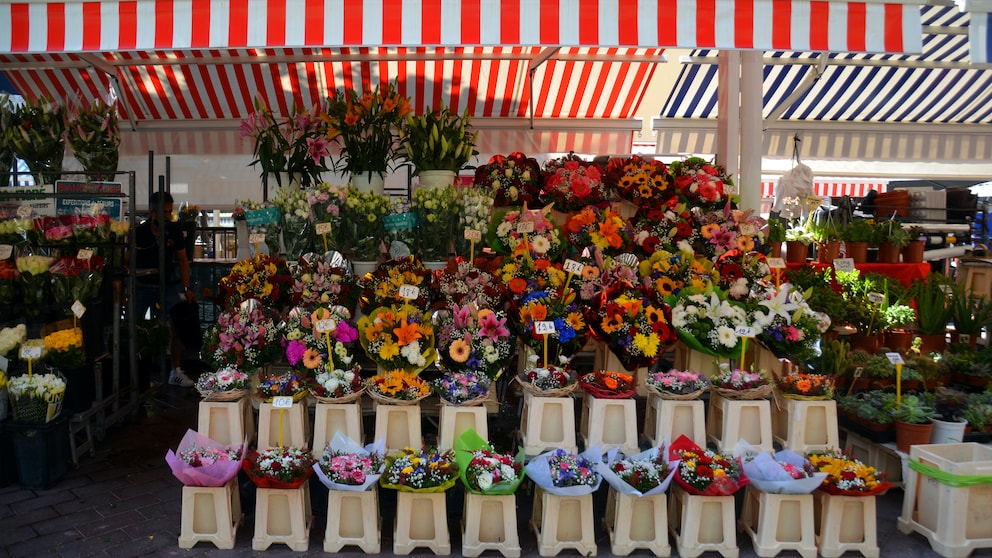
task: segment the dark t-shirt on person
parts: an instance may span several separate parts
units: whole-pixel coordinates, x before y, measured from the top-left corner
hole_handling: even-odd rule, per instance
[[[137,226],[135,230],[136,255],[135,264],[137,269],[157,269],[159,265],[158,240],[152,230],[150,219]],[[177,251],[184,249],[184,239],[181,229],[174,223],[169,222],[165,227],[165,279],[167,283],[173,283],[179,280],[175,257]],[[158,278],[154,276],[138,278],[144,282],[152,282],[157,283]]]

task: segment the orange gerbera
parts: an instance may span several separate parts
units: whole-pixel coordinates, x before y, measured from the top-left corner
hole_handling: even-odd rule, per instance
[[[320,365],[322,361],[322,357],[320,353],[313,349],[308,348],[304,353],[302,359],[303,364],[306,368],[311,370],[316,368]]]
[[[524,279],[520,278],[513,278],[509,283],[508,287],[513,294],[519,294],[523,292],[527,287],[527,283]]]
[[[533,265],[536,270],[543,272],[551,267],[551,261],[545,258],[538,258],[533,261]]]
[[[471,349],[470,345],[461,339],[456,339],[451,344],[449,348],[449,355],[455,362],[462,363],[466,362],[470,355]]]
[[[530,315],[534,321],[542,321],[546,320],[548,313],[547,307],[543,304],[539,303],[529,304],[528,307],[530,310]]]
[[[755,244],[753,240],[750,236],[744,235],[739,235],[736,240],[736,244],[738,249],[745,252],[748,252],[754,249]]]
[[[566,316],[565,320],[572,328],[578,332],[585,328],[585,322],[583,317],[581,313],[577,312],[571,312]]]
[[[583,266],[582,275],[583,280],[594,280],[600,276],[600,270],[597,266],[587,265]]]

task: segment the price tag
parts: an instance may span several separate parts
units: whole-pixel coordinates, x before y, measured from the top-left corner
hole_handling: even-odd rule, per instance
[[[970,342],[971,335],[969,334],[963,334],[959,333],[958,336],[959,343],[964,344],[969,344]]]
[[[329,332],[332,332],[336,330],[336,321],[333,319],[324,319],[316,322],[315,327],[316,332],[321,334]]]
[[[532,233],[534,230],[534,221],[522,221],[517,224],[516,231],[523,234],[528,233]]]
[[[854,369],[853,377],[856,379],[860,378],[863,374],[864,368],[863,366],[859,366]]]
[[[327,222],[323,222],[315,224],[315,230],[316,234],[320,235],[331,234],[332,230],[332,224]]]
[[[544,335],[553,334],[556,332],[555,323],[552,321],[539,321],[534,324],[535,329],[535,333],[539,335]]]
[[[477,241],[475,242],[481,241],[482,237],[482,232],[478,230],[467,228],[464,231],[464,239],[470,241]]]
[[[946,294],[952,294],[953,292],[953,288],[951,285],[945,284],[941,284],[940,287],[941,291]]]
[[[94,202],[90,208],[90,212],[94,215],[102,213],[104,209],[104,202]]]
[[[884,302],[885,298],[882,294],[876,292],[868,293],[867,297],[870,302],[874,304],[880,304]]]
[[[23,218],[27,218],[31,216],[33,212],[33,208],[28,205],[20,205],[17,209],[16,213],[18,217]]]
[[[579,262],[570,259],[566,259],[564,263],[563,269],[568,273],[579,275],[581,274],[585,266]]]
[[[72,304],[71,309],[74,315],[78,318],[82,318],[86,311],[86,307],[78,300],[77,300]]]
[[[754,236],[757,232],[757,228],[752,224],[750,223],[740,224],[739,230],[740,234],[748,236]]]
[[[273,398],[272,402],[273,408],[283,409],[287,409],[292,407],[293,403],[293,398],[290,396],[278,396]]]
[[[749,326],[737,326],[734,331],[737,336],[742,337],[754,337],[755,333],[754,328]]]
[[[854,261],[852,258],[838,258],[833,261],[834,269],[837,271],[847,272],[851,272],[855,270]]]
[[[0,260],[10,259],[12,252],[13,246],[8,244],[0,244]]]
[[[399,287],[399,296],[404,299],[410,300],[419,298],[420,294],[420,290],[417,286],[409,285],[404,284]]]
[[[737,195],[739,192],[739,188],[735,185],[725,184],[724,186],[724,190],[725,194],[730,195]]]
[[[83,248],[78,251],[77,255],[77,259],[85,261],[89,260],[93,257],[94,253],[92,249],[87,249]]]
[[[771,257],[766,259],[766,263],[770,269],[785,269],[786,265],[784,259],[780,257]]]
[[[251,233],[248,240],[250,244],[254,245],[261,244],[265,242],[265,233]]]
[[[900,365],[905,363],[900,353],[896,352],[890,352],[885,354],[886,357],[892,365]]]
[[[29,360],[40,359],[42,352],[42,347],[37,345],[22,345],[20,351],[20,358],[24,360]]]

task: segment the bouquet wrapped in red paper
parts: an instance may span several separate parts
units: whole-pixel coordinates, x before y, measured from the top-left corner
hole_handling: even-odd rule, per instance
[[[276,447],[264,450],[256,450],[249,452],[243,462],[243,468],[256,487],[263,488],[294,489],[300,487],[313,473],[313,459],[308,449],[291,447]]]
[[[165,457],[174,476],[185,486],[208,487],[221,487],[235,476],[242,465],[245,444],[229,446],[216,442],[193,430],[187,430],[176,451],[170,449]]]
[[[749,479],[744,473],[739,459],[725,456],[711,450],[701,448],[683,434],[669,447],[669,459],[680,459],[676,481],[688,494],[711,496],[725,496],[732,495],[749,483]]]

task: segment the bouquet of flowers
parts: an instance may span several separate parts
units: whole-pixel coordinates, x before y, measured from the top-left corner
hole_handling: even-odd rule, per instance
[[[87,303],[99,297],[103,276],[103,258],[99,256],[93,256],[87,259],[79,259],[75,257],[62,257],[52,263],[49,269],[52,281],[52,294],[56,303],[67,309],[77,300],[83,303]]]
[[[710,385],[708,379],[702,373],[672,369],[666,372],[662,371],[649,373],[645,383],[664,399],[697,399]]]
[[[671,327],[671,312],[667,304],[651,297],[645,289],[627,284],[621,284],[604,293],[591,320],[592,327],[598,338],[604,340],[626,369],[632,370],[653,364],[676,339],[675,331]]]
[[[577,384],[576,372],[568,367],[569,361],[566,357],[559,357],[560,365],[553,365],[537,366],[539,357],[535,354],[530,354],[527,358],[528,367],[521,375],[516,378],[523,388],[535,395],[544,396],[562,396],[571,392]]]
[[[256,487],[263,488],[295,489],[300,487],[312,475],[314,461],[310,453],[306,448],[286,447],[275,447],[270,449],[260,450],[254,450],[248,453],[243,463],[243,468]]]
[[[764,398],[771,394],[774,385],[769,379],[765,371],[756,372],[730,367],[727,363],[722,363],[719,368],[719,372],[711,379],[712,389],[723,397],[731,399],[753,399]]]
[[[469,257],[470,242],[464,238],[464,230],[474,230],[484,234],[488,229],[493,210],[494,200],[492,192],[486,188],[476,186],[469,188],[461,188],[457,189],[458,222],[454,234],[456,253],[463,257]]]
[[[10,260],[0,260],[0,304],[12,304],[20,299],[21,295],[20,290],[19,273],[14,262]]]
[[[401,370],[391,370],[376,375],[368,379],[366,384],[370,395],[375,399],[388,404],[413,404],[431,394],[430,384],[415,374]]]
[[[490,247],[499,254],[535,259],[542,258],[554,259],[560,252],[563,246],[560,232],[549,218],[551,210],[550,206],[540,209],[528,209],[526,203],[522,210],[510,209],[499,209],[494,214],[487,238]]]
[[[12,327],[5,327],[0,330],[0,355],[9,359],[16,357],[16,352],[24,341],[27,339],[27,329],[25,324],[22,323]]]
[[[343,208],[342,226],[340,236],[345,249],[353,261],[375,261],[379,258],[384,231],[384,219],[389,214],[390,206],[389,197],[375,192],[364,192],[349,184]]]
[[[403,370],[407,372],[417,374],[436,360],[434,331],[429,317],[410,305],[375,308],[369,315],[360,317],[358,324],[359,339],[367,355],[385,370]]]
[[[704,450],[682,434],[670,447],[670,457],[678,457],[679,463],[676,482],[690,494],[713,496],[725,496],[734,494],[748,483],[748,478],[744,473],[739,459],[726,457],[712,450]]]
[[[458,218],[457,192],[452,184],[444,187],[432,188],[419,188],[412,193],[412,210],[418,214],[418,239],[420,256],[426,261],[446,261],[451,252],[451,241]]]
[[[621,216],[608,207],[604,209],[588,206],[570,215],[565,225],[565,231],[568,241],[579,250],[589,246],[594,246],[606,256],[615,256],[629,250],[631,244],[632,228]]]
[[[679,460],[669,460],[667,450],[664,446],[650,449],[633,456],[619,456],[617,450],[612,450],[608,453],[607,462],[600,463],[599,470],[604,479],[618,492],[622,494],[631,494],[639,497],[660,494],[666,491],[678,468]]]
[[[808,456],[809,462],[816,471],[826,473],[827,477],[819,488],[823,491],[832,494],[850,496],[870,496],[880,494],[892,487],[892,483],[883,480],[875,468],[865,464],[859,460],[837,451],[835,452],[815,453]]]
[[[21,291],[24,297],[25,313],[29,315],[37,315],[49,308],[50,300],[50,293],[51,275],[49,269],[55,259],[48,256],[34,255],[18,256],[15,260],[21,284]]]
[[[502,307],[503,301],[499,285],[493,274],[479,268],[462,258],[458,257],[450,260],[444,269],[437,274],[437,290],[446,307],[473,303],[479,308],[497,309]]]
[[[410,256],[382,263],[374,272],[368,274],[362,279],[363,289],[358,303],[364,313],[368,313],[375,308],[392,304],[410,305],[417,308],[422,312],[427,310],[433,297],[433,274],[411,255]],[[411,287],[415,287],[416,291],[412,292]]]
[[[540,183],[541,175],[541,170],[537,161],[520,152],[513,152],[507,156],[499,155],[494,155],[486,165],[479,166],[476,170],[474,182],[475,186],[493,192],[495,207],[513,206],[537,202],[541,189]]]
[[[504,312],[481,308],[470,302],[464,305],[455,304],[451,310],[444,309],[437,312],[434,318],[439,347],[448,347],[439,351],[439,357],[444,368],[452,371],[484,374],[488,379],[495,379],[506,364],[513,352],[514,337],[506,325],[507,318]]]
[[[487,397],[492,382],[489,377],[472,372],[463,373],[457,372],[445,373],[442,377],[431,382],[432,390],[446,403],[454,405],[468,405],[479,403]]]
[[[680,340],[692,349],[723,358],[731,358],[739,355],[740,336],[735,332],[738,326],[751,326],[746,309],[743,305],[728,300],[726,293],[716,288],[709,291],[695,294],[685,290],[671,300],[672,314],[671,323],[675,328]]]
[[[572,155],[561,159],[548,161],[543,172],[543,187],[541,197],[542,203],[553,203],[556,210],[566,213],[579,210],[590,205],[601,204],[609,200],[610,194],[599,166],[594,163],[588,163]]]
[[[26,374],[19,376],[14,376],[8,379],[8,395],[12,407],[14,420],[18,422],[37,424],[49,422],[57,417],[61,411],[66,385],[64,378],[59,374],[48,373],[44,374]]]
[[[33,175],[35,184],[51,183],[52,177],[47,175],[61,173],[65,150],[64,137],[66,117],[64,107],[43,96],[34,101],[27,97],[24,103],[11,109],[5,130],[6,142],[18,158],[25,161]]]
[[[731,210],[728,205],[719,210],[706,212],[697,207],[692,210],[693,220],[699,231],[700,237],[695,244],[697,254],[703,254],[710,259],[714,259],[731,250],[738,250],[744,253],[754,251],[763,241],[762,228],[766,225],[765,220],[755,216],[749,211]]]
[[[342,400],[347,397],[359,394],[365,389],[360,374],[360,366],[356,364],[351,368],[334,368],[330,366],[320,366],[310,387],[311,392],[317,399],[332,400]]]
[[[84,364],[86,359],[83,343],[83,334],[81,329],[77,327],[54,331],[43,338],[46,353],[45,360],[51,366],[64,369],[78,368]]]
[[[414,449],[409,447],[396,454],[387,456],[385,473],[380,477],[380,485],[387,488],[411,492],[442,492],[453,486],[458,478],[459,472],[454,450],[441,451],[432,448]]]
[[[337,253],[329,255],[317,256],[310,254],[300,257],[292,271],[291,297],[294,305],[312,308],[318,305],[340,305],[351,310],[355,309],[359,294],[359,290],[347,268],[347,263]]]
[[[71,222],[71,215],[61,215],[57,217],[49,216],[43,216],[34,218],[34,235],[36,243],[43,246],[69,246],[73,241],[74,231]]]
[[[272,308],[279,308],[289,302],[292,280],[285,259],[257,253],[254,257],[236,262],[227,276],[221,278],[219,285],[225,308],[235,307],[250,299],[254,299]]]
[[[773,286],[758,293],[757,309],[753,313],[754,325],[761,328],[757,338],[777,356],[787,356],[797,364],[804,363],[818,355],[818,338],[829,328],[831,321],[829,316],[813,310],[807,303],[803,294],[793,288],[790,283],[784,283],[776,290]]]
[[[330,125],[329,136],[341,141],[341,158],[335,168],[354,175],[376,173],[384,175],[400,152],[400,141],[407,117],[412,111],[409,98],[400,94],[396,82],[391,82],[381,89],[377,86],[360,94],[354,90],[335,90],[329,100],[323,119]]]
[[[107,242],[110,234],[110,217],[107,213],[97,212],[91,210],[91,212],[79,212],[65,217],[68,225],[72,228],[72,233],[78,245],[90,245]]]
[[[321,181],[319,176],[328,169],[323,161],[330,156],[327,127],[320,117],[322,108],[317,104],[308,111],[294,104],[291,115],[284,119],[277,119],[272,110],[264,106],[260,98],[255,99],[255,111],[241,123],[240,134],[242,138],[250,138],[254,141],[253,152],[255,158],[249,165],[260,165],[262,185],[267,191],[270,175],[275,176],[277,185],[283,187],[281,173],[288,173],[291,180],[296,177],[304,188]]]
[[[525,474],[524,461],[525,455],[521,449],[516,456],[511,454],[495,452],[492,448],[475,430],[468,429],[455,442],[456,461],[463,484],[471,493],[494,495],[513,495],[523,480]]]
[[[589,330],[585,317],[585,313],[579,303],[575,292],[570,290],[564,297],[553,291],[534,291],[521,299],[512,315],[514,325],[521,340],[538,354],[543,354],[546,339],[549,354],[571,357],[583,347],[588,336]],[[539,333],[537,324],[543,322],[554,322],[554,333]]]
[[[196,387],[205,401],[232,401],[240,399],[246,395],[250,384],[250,376],[235,367],[224,367],[212,372],[201,374],[196,382]]]
[[[709,204],[713,205],[725,203],[735,197],[731,195],[733,185],[733,181],[722,166],[709,163],[700,157],[690,157],[682,161],[676,161],[669,166],[679,196],[691,205]]]
[[[273,398],[278,397],[292,397],[295,402],[302,401],[308,393],[308,382],[306,378],[292,372],[275,372],[266,374],[262,373],[259,374],[259,384],[257,390],[257,396],[264,402],[272,402]]]
[[[213,487],[223,486],[237,475],[242,466],[246,444],[228,446],[217,442],[193,430],[187,430],[176,451],[170,449],[165,457],[173,474],[184,486]]]
[[[259,303],[247,302],[235,308],[226,310],[218,315],[216,323],[209,327],[204,338],[203,357],[206,362],[217,368],[229,366],[245,370],[254,370],[274,361],[278,356],[281,348],[279,343],[280,335],[277,326],[266,310]]]
[[[777,379],[776,384],[779,393],[788,398],[808,400],[832,399],[834,392],[834,382],[833,377],[827,375],[798,372],[792,372]]]
[[[81,105],[72,112],[66,127],[66,136],[73,154],[90,176],[97,180],[109,180],[117,170],[121,137],[116,110],[113,104],[108,104],[100,100],[87,104]]]
[[[616,192],[617,196],[626,201],[641,207],[647,207],[656,206],[666,202],[675,195],[675,189],[665,164],[660,161],[646,160],[639,156],[634,155],[627,158],[611,158],[607,165],[604,180]]]
[[[287,184],[276,189],[271,201],[281,213],[281,221],[278,225],[278,231],[271,231],[277,235],[281,234],[282,240],[282,246],[288,259],[295,260],[313,250],[315,235],[312,221],[313,217],[308,198],[307,192],[294,185]]]
[[[773,455],[767,452],[758,450],[742,440],[735,449],[735,454],[741,458],[744,473],[756,489],[764,492],[776,494],[807,494],[818,488],[827,476],[825,472],[817,472],[806,458],[790,450],[782,450]]]
[[[685,279],[689,274],[690,267],[694,265],[694,259],[691,252],[680,252],[674,253],[659,249],[655,251],[645,259],[641,261],[638,267],[638,275],[642,284],[650,288],[659,296],[667,300],[671,296],[679,294],[686,285]]]
[[[577,496],[591,494],[597,491],[601,482],[602,478],[598,471],[601,460],[602,453],[598,444],[580,454],[574,454],[562,449],[557,449],[547,452],[536,457],[528,463],[528,476],[547,493],[563,496]]]
[[[768,267],[765,255],[754,251],[745,253],[737,249],[733,249],[718,257],[714,264],[714,271],[719,274],[718,286],[726,290],[731,298],[735,300],[742,300],[749,299],[752,290],[762,288],[762,283],[769,278],[772,270]]]
[[[363,447],[354,441],[337,432],[316,462],[313,467],[321,482],[329,489],[356,492],[368,491],[379,479],[385,468],[385,442],[381,440]]]
[[[513,259],[508,259],[500,265],[494,274],[502,286],[506,294],[506,298],[516,302],[531,293],[537,291],[560,292],[568,278],[560,263],[554,263],[548,258],[533,258],[521,257]]]
[[[479,154],[474,148],[479,132],[472,133],[467,129],[470,121],[468,108],[462,116],[451,110],[442,103],[436,111],[427,106],[423,115],[408,115],[403,133],[401,154],[414,165],[417,174],[424,171],[439,170],[458,172],[473,156]]]
[[[318,249],[323,247],[324,252],[335,250],[342,250],[341,240],[343,223],[342,217],[347,195],[347,188],[343,186],[333,185],[326,182],[322,182],[306,190],[307,203],[311,211],[312,219],[315,224],[315,234],[317,224],[326,223],[331,225],[331,232],[326,234],[318,234],[314,241],[314,246]]]
[[[597,371],[584,374],[579,377],[579,384],[582,389],[594,397],[610,399],[624,399],[633,397],[636,393],[636,382],[633,375],[621,372],[611,371]]]

